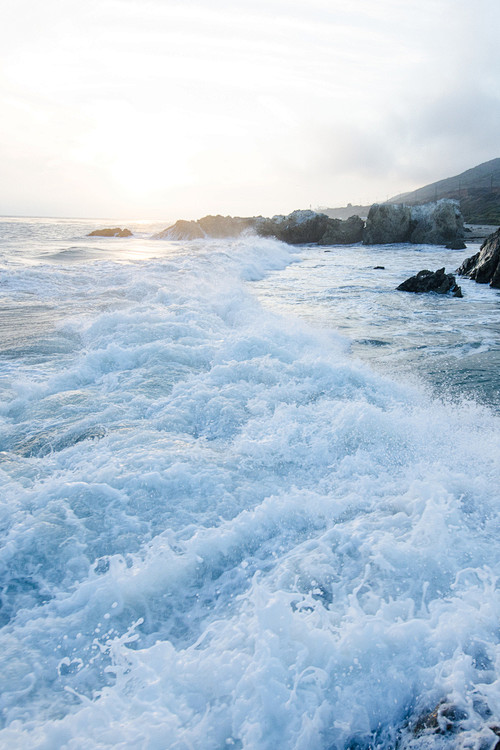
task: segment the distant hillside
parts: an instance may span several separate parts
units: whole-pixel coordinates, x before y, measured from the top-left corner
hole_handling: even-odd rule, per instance
[[[414,191],[400,194],[389,199],[387,203],[403,203],[414,205],[431,202],[444,198],[459,200],[462,214],[467,223],[477,224],[500,225],[500,158],[496,158],[468,170],[456,176],[444,179],[425,186]],[[352,215],[358,215],[366,219],[370,206],[354,205],[349,204],[345,207],[331,208],[322,208],[317,209],[332,218],[345,219]]]
[[[388,203],[405,203],[411,205],[426,203],[444,198],[459,200],[462,214],[466,222],[477,224],[500,224],[500,158],[496,158],[468,170],[456,176],[441,180],[430,184],[411,192],[400,194],[389,199]]]

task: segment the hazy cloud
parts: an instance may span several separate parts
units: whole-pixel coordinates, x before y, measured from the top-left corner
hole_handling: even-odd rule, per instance
[[[500,113],[499,48],[496,37],[500,8],[494,0],[477,0],[473,7],[464,0],[397,0],[309,0],[239,0],[90,0],[83,5],[75,0],[49,0],[37,6],[27,0],[6,0],[3,18],[4,41],[0,53],[0,116],[2,120],[0,213],[126,214],[175,217],[217,211],[245,214],[293,210],[300,206],[378,200],[463,170],[498,155],[498,118]]]

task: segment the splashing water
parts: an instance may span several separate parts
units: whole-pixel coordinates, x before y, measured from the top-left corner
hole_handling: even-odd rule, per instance
[[[0,260],[0,482],[0,547],[1,746],[11,748],[284,749],[494,747],[500,718],[500,562],[496,544],[499,533],[498,294],[466,282],[464,300],[407,298],[394,291],[394,280],[444,256],[450,268],[458,255],[439,249],[379,248],[294,248],[257,237],[182,243],[148,241],[145,233],[130,240],[81,239],[93,227],[82,222],[18,222],[1,224],[6,239]],[[372,269],[384,257],[388,274]],[[477,358],[464,377],[464,358]]]

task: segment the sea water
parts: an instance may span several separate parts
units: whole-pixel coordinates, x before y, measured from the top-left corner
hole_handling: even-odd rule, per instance
[[[153,226],[134,224],[131,239],[88,238],[88,231],[107,222],[0,219],[0,744],[1,748],[160,750],[339,750],[345,748],[494,748],[500,724],[500,425],[499,418],[500,294],[463,279],[464,299],[396,292],[396,285],[422,268],[454,270],[477,246],[459,252],[424,246],[293,247],[253,235],[232,240],[152,241]]]

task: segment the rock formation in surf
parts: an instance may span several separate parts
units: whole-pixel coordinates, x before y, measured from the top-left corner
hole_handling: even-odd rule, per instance
[[[460,287],[456,284],[456,280],[453,274],[446,274],[444,267],[434,272],[427,270],[422,270],[415,275],[407,279],[397,287],[397,290],[416,293],[421,293],[434,292],[440,294],[446,294],[450,292],[454,297],[463,297],[462,292]]]
[[[329,219],[327,227],[320,244],[326,245],[349,244],[354,244],[362,241],[364,228],[364,221],[358,216],[354,215],[345,220],[337,219]]]
[[[481,246],[479,252],[465,260],[459,268],[457,273],[472,279],[479,283],[487,283],[494,288],[500,288],[500,228],[492,234],[488,236]]]
[[[463,220],[456,202],[443,200],[436,203],[413,207],[390,204],[376,204],[371,207],[366,224],[359,216],[352,216],[345,220],[329,217],[323,213],[310,210],[297,210],[287,215],[276,215],[270,218],[256,217],[206,216],[196,221],[180,220],[153,236],[153,239],[186,240],[201,238],[223,238],[240,236],[246,230],[265,237],[272,237],[290,244],[342,245],[363,242],[367,244],[415,243],[430,244],[442,244],[462,248],[464,235]]]
[[[276,215],[270,218],[260,217],[205,216],[197,221],[186,221],[182,220],[154,235],[153,239],[187,240],[205,237],[212,238],[236,237],[247,231],[251,231],[261,236],[275,238],[290,244],[317,244],[324,245],[361,243],[364,224],[363,220],[354,216],[344,221],[330,218],[324,214],[309,210],[298,210],[286,215]]]
[[[106,228],[93,231],[86,236],[92,237],[94,236],[105,237],[129,237],[133,236],[131,231],[126,228],[122,229],[118,227],[114,228]]]
[[[375,204],[370,208],[363,236],[364,245],[402,243],[425,244],[447,244],[463,242],[464,236],[463,220],[458,205],[455,201],[442,200],[434,203],[417,206],[408,206],[401,204]]]

